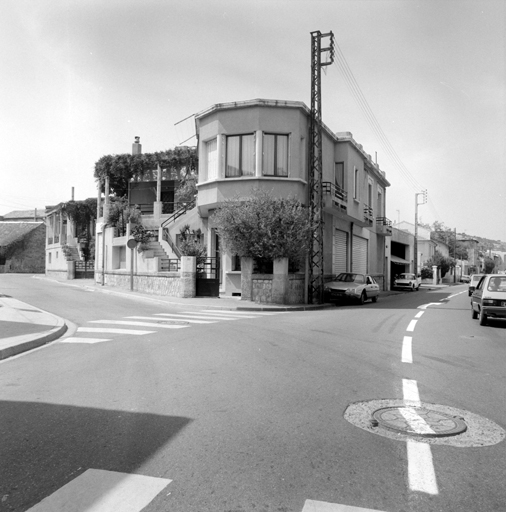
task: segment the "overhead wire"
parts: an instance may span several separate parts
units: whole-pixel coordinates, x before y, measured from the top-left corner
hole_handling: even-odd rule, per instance
[[[337,58],[334,63],[342,75],[348,88],[358,105],[367,122],[393,163],[414,190],[421,190],[422,187],[413,175],[409,171],[403,163],[385,134],[372,110],[369,105],[360,87],[353,74],[339,45],[335,43],[337,50],[335,54]]]

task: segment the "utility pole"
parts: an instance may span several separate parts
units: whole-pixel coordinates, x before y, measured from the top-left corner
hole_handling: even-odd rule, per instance
[[[308,199],[310,222],[313,227],[311,244],[309,252],[308,287],[308,303],[323,303],[324,272],[323,249],[323,202],[322,179],[322,115],[321,92],[321,68],[333,63],[334,57],[334,39],[332,31],[324,35],[319,31],[311,32],[312,43],[311,54],[311,111],[309,141],[309,153],[308,172],[309,176]],[[321,57],[323,52],[328,52],[329,60],[323,63]],[[322,39],[329,37],[328,47],[322,48]]]
[[[418,245],[417,241],[418,231],[418,206],[427,202],[427,192],[426,188],[423,192],[415,194],[415,225],[414,248],[414,272],[416,277],[418,274]],[[420,204],[418,201],[418,196],[423,196],[422,202]]]

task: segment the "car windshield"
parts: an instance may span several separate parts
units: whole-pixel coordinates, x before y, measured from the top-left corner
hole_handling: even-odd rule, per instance
[[[487,286],[487,290],[490,291],[494,291],[506,293],[506,276],[502,277],[494,277],[490,279]]]
[[[408,280],[415,279],[415,278],[414,274],[403,273],[405,274],[400,274],[399,279],[406,279]]]
[[[352,282],[360,284],[363,284],[365,281],[364,275],[360,274],[346,273],[341,273],[336,277],[336,281],[345,282]]]

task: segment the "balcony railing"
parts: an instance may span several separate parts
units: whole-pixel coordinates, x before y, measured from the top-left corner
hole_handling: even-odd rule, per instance
[[[391,237],[392,233],[392,221],[385,217],[377,217],[376,220],[376,225],[378,233],[381,233]]]
[[[330,195],[340,208],[346,210],[347,208],[347,192],[343,189],[334,183],[330,182],[322,182],[322,192],[326,195]]]
[[[372,207],[368,206],[369,205],[364,205],[364,220],[368,222],[372,223],[374,218],[373,215],[373,211]]]

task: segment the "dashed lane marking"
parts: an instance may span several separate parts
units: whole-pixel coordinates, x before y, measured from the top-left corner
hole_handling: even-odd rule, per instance
[[[411,440],[407,440],[408,478],[410,490],[422,492],[434,495],[438,494],[438,489],[430,445]],[[407,405],[410,405],[416,408],[421,406],[420,398],[416,380],[403,379],[403,397]],[[423,425],[421,424],[420,420],[425,423],[422,418],[418,416],[415,409],[414,413],[410,413],[410,419],[406,418],[407,421],[411,421],[418,428],[422,429]],[[415,418],[416,415],[419,419]]]
[[[185,325],[177,325],[163,324],[150,322],[146,322],[123,320],[95,320],[88,322],[91,323],[100,324],[123,325],[129,325],[143,327],[159,328],[174,329],[185,328],[189,326]]]
[[[89,469],[68,483],[27,511],[30,512],[141,512],[172,480],[135,474],[130,474],[94,469]]]
[[[430,303],[419,306],[418,305],[418,309],[420,309],[425,310],[427,307],[432,306],[439,306],[444,304],[440,302],[437,303]]]
[[[421,311],[419,312],[415,315],[415,319],[416,317],[417,319],[421,317],[423,315],[425,311]]]
[[[404,336],[403,340],[402,351],[401,361],[405,363],[413,363],[412,354],[412,337],[408,336]]]
[[[306,500],[302,512],[383,512],[376,509],[372,509],[331,503],[319,501],[310,500]]]
[[[417,321],[418,320],[411,320],[411,321],[408,326],[406,330],[410,332],[413,332],[415,328]]]

